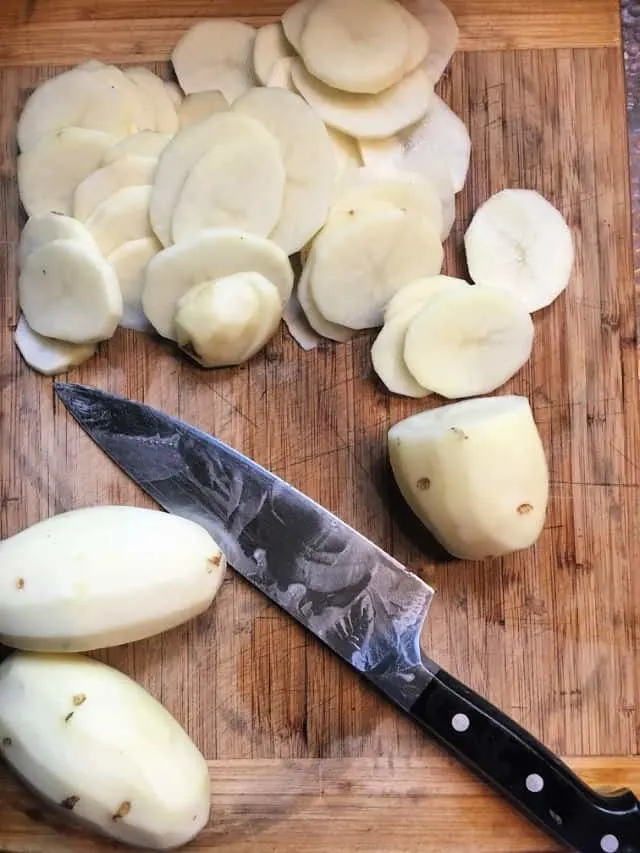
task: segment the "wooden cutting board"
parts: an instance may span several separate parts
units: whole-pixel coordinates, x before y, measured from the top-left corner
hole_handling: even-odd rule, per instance
[[[161,341],[120,331],[95,359],[68,377],[151,403],[218,435],[320,501],[435,585],[438,593],[424,639],[433,657],[499,705],[563,756],[594,785],[640,787],[640,438],[635,295],[631,246],[625,99],[618,5],[614,0],[450,0],[461,27],[461,48],[439,89],[470,127],[474,155],[467,189],[458,197],[458,221],[447,247],[447,272],[465,274],[461,238],[473,212],[488,195],[508,185],[539,189],[564,212],[574,231],[577,249],[576,271],[566,296],[535,316],[537,336],[532,362],[499,393],[526,393],[533,404],[551,468],[551,504],[544,534],[534,550],[480,565],[444,560],[408,518],[387,471],[384,448],[389,425],[431,403],[392,398],[374,381],[367,336],[305,354],[283,331],[261,356],[240,369],[207,373],[180,359]],[[183,723],[212,764],[213,822],[194,846],[201,851],[326,853],[335,849],[376,853],[545,853],[559,849],[451,760],[301,629],[230,572],[211,613],[164,636],[99,655],[136,678]],[[0,533],[3,537],[54,513],[94,503],[152,504],[79,431],[52,394],[52,382],[27,370],[11,344],[18,313],[15,296],[16,247],[21,221],[16,189],[14,128],[18,110],[34,83],[87,56],[130,63],[165,61],[179,33],[200,17],[230,14],[261,24],[280,13],[287,3],[220,0],[3,0],[0,11]],[[0,769],[0,851],[15,853],[96,853],[113,846],[62,826]]]

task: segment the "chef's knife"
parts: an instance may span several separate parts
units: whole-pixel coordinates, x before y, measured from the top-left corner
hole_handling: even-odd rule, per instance
[[[310,631],[471,768],[502,792],[510,801],[553,836],[581,853],[640,853],[640,803],[630,790],[606,797],[590,789],[534,737],[423,654],[419,638],[434,591],[387,554],[322,507],[251,460],[206,433],[150,407],[85,386],[57,383],[56,390],[66,407],[101,449],[165,510],[202,524],[222,547],[235,570]]]

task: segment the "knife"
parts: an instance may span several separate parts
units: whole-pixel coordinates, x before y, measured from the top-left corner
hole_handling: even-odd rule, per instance
[[[101,449],[165,510],[202,524],[220,544],[233,568],[329,647],[418,724],[552,836],[581,853],[640,853],[640,802],[629,789],[606,797],[587,786],[558,758],[518,724],[423,654],[419,638],[435,591],[381,549],[306,496],[248,458],[213,437],[156,409],[86,386],[56,382],[55,389],[67,409]]]

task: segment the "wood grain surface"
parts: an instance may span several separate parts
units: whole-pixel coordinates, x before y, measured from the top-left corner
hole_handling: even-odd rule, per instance
[[[479,565],[446,560],[416,527],[395,491],[383,451],[388,426],[432,403],[393,398],[375,382],[369,358],[370,336],[304,354],[283,330],[262,355],[240,369],[206,372],[185,361],[159,340],[122,330],[93,359],[68,377],[156,405],[217,435],[320,501],[428,580],[438,591],[423,641],[430,654],[565,756],[595,785],[640,787],[640,408],[637,357],[637,313],[632,266],[624,85],[616,2],[535,1],[515,9],[505,0],[457,0],[463,47],[439,89],[469,126],[474,147],[469,185],[458,198],[458,221],[447,247],[447,272],[465,275],[461,238],[474,210],[490,194],[509,185],[537,188],[563,211],[574,232],[578,260],[569,290],[551,307],[535,315],[536,342],[532,361],[500,393],[525,393],[531,400],[548,455],[552,486],[548,520],[538,545],[525,553]],[[199,850],[324,853],[335,848],[383,853],[545,853],[559,849],[448,758],[328,652],[231,572],[208,614],[163,636],[99,655],[135,677],[175,714],[210,760],[214,792],[212,825],[195,846]],[[0,534],[3,538],[55,512],[98,503],[151,504],[76,427],[52,393],[52,382],[29,371],[13,348],[17,241],[22,220],[17,197],[14,122],[31,87],[69,63],[85,55],[120,59],[162,58],[188,18],[252,9],[249,3],[183,1],[180,20],[165,20],[177,7],[167,1],[4,0],[0,12],[0,333]],[[15,853],[96,853],[113,847],[61,827],[0,770],[0,850]],[[282,5],[266,1],[256,22],[274,15]]]

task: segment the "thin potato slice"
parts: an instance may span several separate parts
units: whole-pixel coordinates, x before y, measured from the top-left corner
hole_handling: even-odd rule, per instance
[[[18,156],[18,182],[20,197],[28,216],[53,211],[67,215],[73,215],[73,199],[76,188],[85,178],[99,167],[105,153],[116,141],[114,137],[99,131],[69,127],[42,138],[28,150]]]
[[[97,251],[97,246],[92,236],[85,226],[75,218],[53,212],[31,216],[23,228],[20,238],[19,251],[19,266],[22,267],[30,253],[55,240],[66,239],[75,240],[88,246]]]
[[[410,309],[415,308],[419,311],[435,298],[449,291],[453,288],[469,288],[469,283],[462,279],[445,275],[439,275],[427,278],[422,278],[410,283],[395,294],[389,302],[385,312],[385,323],[391,321],[396,315],[405,313]]]
[[[120,323],[120,327],[141,331],[149,331],[151,326],[142,309],[142,293],[146,278],[146,270],[149,263],[162,248],[155,238],[146,237],[124,243],[108,256],[107,260],[114,270],[117,276],[123,300],[123,313]]]
[[[407,331],[411,322],[421,310],[419,306],[411,306],[400,313],[396,313],[391,319],[385,322],[372,347],[371,353],[374,370],[384,384],[391,393],[418,399],[428,396],[430,392],[419,384],[407,369],[404,358],[404,347]]]
[[[408,30],[408,53],[405,63],[404,74],[409,73],[422,64],[428,56],[430,49],[430,37],[429,33],[423,24],[410,12],[403,6],[399,4],[399,9],[402,15]]]
[[[255,75],[260,83],[267,85],[273,71],[278,62],[294,55],[292,50],[285,36],[280,22],[275,22],[261,27],[257,32],[254,45],[253,58]]]
[[[430,48],[424,66],[426,71],[434,83],[439,81],[447,67],[457,48],[459,32],[454,16],[445,4],[439,0],[417,0],[412,5],[413,13],[426,29],[430,37]]]
[[[213,229],[200,233],[191,240],[160,252],[149,264],[142,299],[145,314],[159,334],[172,340],[177,340],[175,318],[177,303],[191,288],[204,282],[243,272],[256,272],[268,279],[278,288],[283,306],[288,300],[293,288],[293,271],[287,255],[271,241],[230,229]]]
[[[141,66],[126,69],[125,74],[138,90],[142,100],[151,105],[154,126],[148,129],[162,133],[173,134],[177,132],[179,125],[176,107],[167,89],[163,80],[147,68]],[[141,127],[140,131],[146,129]]]
[[[20,316],[14,335],[14,342],[22,357],[29,367],[44,375],[53,376],[66,372],[72,367],[79,365],[93,357],[96,351],[96,344],[73,344],[45,337],[33,331],[29,326],[24,316]]]
[[[320,336],[340,343],[345,342],[354,336],[355,332],[351,329],[328,321],[319,311],[311,290],[310,284],[313,260],[313,249],[312,249],[299,280],[296,292],[297,297],[311,328]]]
[[[103,160],[103,165],[108,165],[122,158],[131,156],[157,159],[173,137],[171,134],[165,134],[149,131],[143,131],[122,139],[106,151]]]
[[[322,336],[318,335],[311,326],[307,318],[297,295],[294,291],[283,312],[283,319],[292,338],[301,346],[303,350],[308,351],[315,349],[322,340]]]
[[[20,305],[30,327],[41,335],[73,343],[93,343],[110,338],[114,333],[122,314],[122,299],[116,276],[111,267],[96,250],[75,240],[63,239],[48,243],[29,255],[20,273],[18,286]]]
[[[296,88],[323,120],[327,124],[356,138],[386,138],[419,121],[428,110],[434,94],[432,81],[420,67],[380,94],[356,94],[338,91],[329,87],[311,75],[300,60],[295,60],[292,69],[292,79]]]
[[[286,174],[286,179],[282,211],[270,238],[290,255],[296,253],[318,232],[327,218],[337,174],[337,166],[331,141],[324,124],[300,96],[280,89],[255,88],[233,104],[233,110],[260,122],[279,144]]]
[[[174,210],[172,225],[173,242],[179,243],[189,239],[207,228],[232,228],[266,238],[276,226],[282,212],[285,189],[285,168],[278,142],[260,122],[245,116],[238,116],[236,135],[213,138],[207,151],[192,168],[184,184]]]
[[[299,0],[287,8],[282,17],[282,26],[287,39],[297,53],[300,53],[302,36],[309,15],[319,0]]]
[[[228,19],[201,21],[185,33],[174,48],[172,56],[173,66],[179,82],[186,95],[211,90],[220,90],[229,104],[255,84],[253,69],[253,48],[256,35],[255,29],[243,23]]]
[[[181,130],[185,128],[198,123],[215,114],[227,111],[230,107],[221,92],[212,90],[192,94],[185,97],[178,110],[178,116]]]
[[[87,220],[99,205],[119,190],[133,186],[148,186],[152,183],[157,163],[156,159],[144,157],[126,156],[115,161],[109,165],[101,168],[89,175],[77,188],[74,195],[74,217],[83,222]]]
[[[151,186],[134,186],[121,189],[110,196],[96,208],[86,222],[87,228],[94,238],[105,258],[125,242],[146,237],[152,237],[153,233],[150,226],[148,214]]]

